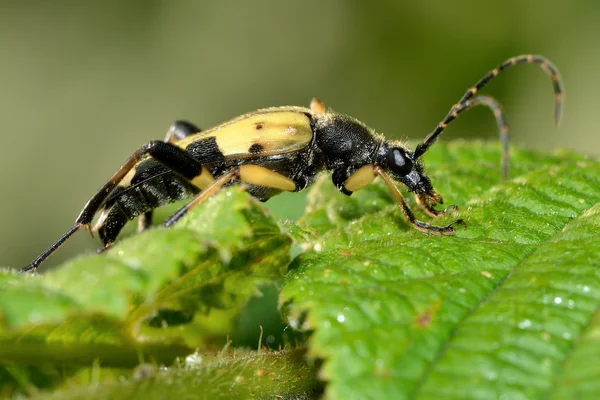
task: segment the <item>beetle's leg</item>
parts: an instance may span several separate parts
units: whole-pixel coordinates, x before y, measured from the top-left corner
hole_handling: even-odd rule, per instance
[[[349,195],[373,182],[375,178],[379,175],[392,193],[394,198],[400,206],[406,219],[418,229],[425,231],[431,231],[437,233],[451,234],[455,231],[447,229],[457,223],[462,223],[462,220],[456,221],[445,227],[439,227],[430,225],[416,220],[411,211],[390,177],[382,170],[378,167],[370,164],[362,167],[352,173],[346,178],[347,172],[342,169],[335,171],[333,175],[333,181],[337,188],[343,193]],[[446,210],[440,211],[435,210],[429,199],[431,199],[437,203],[441,203],[442,198],[435,192],[429,196],[421,195],[417,195],[417,203],[431,216],[436,217],[448,214],[450,210],[456,210],[457,206],[450,206]]]
[[[41,254],[32,262],[27,266],[19,270],[19,273],[23,273],[32,270],[36,269],[45,259],[55,251],[75,233],[80,229],[82,225],[76,224],[47,249]]]
[[[356,170],[352,167],[344,167],[334,170],[332,176],[332,182],[337,189],[344,194],[349,196],[354,192],[372,183],[376,176],[373,171],[373,164],[368,164]]]
[[[134,168],[137,163],[146,155],[150,155],[175,173],[187,179],[193,184],[201,188],[207,187],[215,180],[208,170],[188,152],[170,143],[155,140],[150,142],[136,151],[133,155],[129,157],[123,165],[96,193],[87,203],[76,220],[75,225],[57,241],[35,259],[32,263],[19,271],[24,272],[34,269],[63,244],[67,239],[84,226],[88,228],[94,216],[109,195]]]
[[[165,222],[165,226],[171,226],[186,214],[190,210],[203,202],[208,198],[220,190],[224,185],[233,180],[238,179],[242,182],[291,192],[295,191],[297,187],[293,180],[283,175],[260,166],[251,164],[247,164],[234,168],[218,178],[172,216]]]
[[[513,57],[507,60],[496,68],[490,71],[472,87],[467,91],[456,105],[454,105],[444,119],[437,126],[416,148],[413,157],[418,158],[427,151],[430,146],[436,141],[438,136],[442,133],[450,121],[452,121],[468,101],[474,97],[486,84],[497,76],[503,71],[513,66],[520,64],[538,64],[552,79],[555,96],[555,104],[554,117],[556,124],[559,121],[562,107],[562,85],[556,67],[543,57],[535,55],[520,55],[522,56]]]
[[[400,207],[405,218],[408,222],[412,224],[415,228],[424,232],[439,234],[450,235],[455,233],[454,225],[460,224],[465,225],[464,221],[461,219],[454,221],[445,226],[439,226],[433,225],[417,220],[414,216],[407,203],[389,175],[378,166],[372,167],[375,174],[382,178],[383,181]]]
[[[184,120],[177,120],[172,124],[168,130],[164,140],[166,142],[173,143],[193,134],[201,132],[201,129],[192,123]],[[141,232],[152,226],[152,222],[153,210],[141,214],[138,218],[137,232]]]
[[[240,181],[250,184],[262,186],[280,190],[283,191],[293,192],[297,190],[297,185],[293,180],[281,174],[264,167],[252,164],[247,164],[239,167],[239,177]]]
[[[422,194],[418,194],[415,196],[418,205],[430,216],[435,217],[444,216],[456,213],[458,210],[458,206],[454,205],[449,206],[443,210],[437,210],[433,207],[437,204],[442,203],[437,201],[434,205],[428,199],[428,197]]]
[[[153,212],[154,211],[150,210],[141,214],[138,218],[137,231],[138,232],[142,232],[148,229],[152,226]]]
[[[112,247],[113,243],[114,242],[109,242],[104,245],[104,247],[102,247],[96,250],[97,254],[102,253],[108,250]]]
[[[200,187],[212,181],[212,177],[206,168],[188,152],[170,143],[154,140],[145,145],[132,154],[119,169],[96,193],[87,203],[75,222],[80,225],[89,226],[95,214],[109,195],[144,156],[149,155],[168,168]]]
[[[346,194],[350,194],[355,191],[359,190],[373,182],[377,176],[374,170],[374,166],[370,164],[362,167],[355,171],[345,180],[341,186],[341,191]]]
[[[164,223],[165,226],[171,226],[184,216],[190,210],[203,202],[208,198],[218,192],[222,187],[224,185],[232,180],[236,179],[239,175],[239,167],[236,167],[220,177],[194,197],[193,199],[181,208]]]
[[[164,140],[166,142],[173,143],[184,138],[193,134],[201,132],[201,129],[192,123],[187,121],[181,120],[176,120],[170,127],[168,131]]]

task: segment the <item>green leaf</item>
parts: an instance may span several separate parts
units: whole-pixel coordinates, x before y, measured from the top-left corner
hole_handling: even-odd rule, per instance
[[[236,188],[209,200],[172,229],[158,229],[126,239],[106,253],[78,259],[44,276],[23,276],[7,271],[0,272],[0,389],[6,394],[15,388],[36,395],[31,386],[56,389],[62,383],[67,385],[51,395],[58,398],[92,397],[129,398],[139,393],[146,397],[168,393],[170,398],[194,393],[212,398],[310,397],[320,394],[321,387],[314,377],[313,366],[304,362],[302,349],[249,354],[236,350],[225,356],[210,355],[224,342],[248,300],[265,284],[277,284],[290,258],[290,234],[297,242],[291,253],[301,253],[292,262],[280,298],[290,325],[313,336],[296,336],[291,343],[307,347],[311,357],[324,360],[319,376],[327,381],[325,392],[327,398],[595,398],[600,389],[600,271],[600,163],[566,151],[544,154],[512,148],[510,181],[501,181],[498,145],[457,142],[436,144],[424,157],[434,185],[450,204],[458,204],[468,227],[451,237],[421,234],[406,223],[385,187],[378,182],[348,197],[337,192],[326,175],[311,190],[308,211],[297,224],[285,223],[287,235],[261,206]],[[183,364],[157,369],[151,365],[171,363],[177,356],[189,355],[196,346],[202,349]],[[431,220],[407,197],[419,220]],[[435,223],[446,224],[454,217],[444,217]],[[129,368],[142,362],[138,368],[117,370],[105,366]]]
[[[313,332],[309,346],[312,356],[325,359],[321,375],[327,380],[327,398],[482,398],[594,398],[600,391],[599,334],[600,282],[600,163],[571,153],[540,154],[513,150],[511,161],[513,179],[502,183],[498,171],[499,154],[493,145],[456,143],[435,145],[425,159],[436,190],[452,203],[460,206],[460,215],[469,226],[454,236],[426,235],[411,228],[377,183],[360,192],[361,201],[347,200],[323,187],[310,195],[309,212],[302,220],[302,233],[294,235],[315,250],[295,258],[280,297],[292,326]],[[420,219],[429,220],[416,206],[410,203]],[[453,219],[445,216],[435,223],[445,224]]]
[[[147,364],[140,365],[133,373],[133,379],[111,381],[101,384],[91,384],[84,387],[73,387],[67,390],[58,391],[42,398],[71,399],[89,398],[100,399],[130,398],[159,399],[171,398],[224,399],[269,398],[308,398],[321,388],[316,381],[315,370],[305,362],[304,352],[296,350],[284,350],[276,352],[271,351],[259,353],[251,352],[234,352],[216,356],[207,356],[196,353],[187,357],[185,362],[173,367],[157,370],[154,366]]]
[[[63,363],[87,365],[98,358],[104,365],[127,366],[135,365],[144,357],[167,363],[211,342],[224,343],[227,335],[232,333],[235,321],[243,305],[252,296],[260,293],[258,287],[266,283],[279,281],[289,261],[290,239],[261,205],[236,187],[221,193],[190,212],[180,223],[169,229],[159,228],[124,240],[102,254],[79,258],[43,275],[22,275],[6,270],[0,272],[0,360],[32,364]]]

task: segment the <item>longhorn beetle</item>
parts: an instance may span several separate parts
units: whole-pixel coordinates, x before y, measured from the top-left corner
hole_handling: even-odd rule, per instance
[[[295,107],[275,107],[258,110],[238,117],[205,131],[188,122],[179,121],[172,125],[164,141],[154,140],[134,152],[108,181],[89,200],[76,220],[75,225],[30,264],[19,272],[34,270],[82,226],[97,232],[106,248],[112,244],[127,221],[139,216],[138,231],[151,226],[152,210],[158,206],[191,197],[190,201],[165,222],[166,226],[173,225],[192,208],[200,204],[224,186],[243,183],[255,198],[264,201],[283,191],[300,191],[313,183],[318,173],[331,170],[333,183],[343,194],[350,195],[380,177],[390,191],[407,221],[420,231],[447,235],[455,233],[454,225],[465,224],[460,218],[444,226],[433,225],[416,219],[394,182],[399,181],[416,195],[417,204],[430,216],[437,217],[457,210],[455,206],[436,211],[435,206],[443,203],[442,196],[435,191],[424,169],[421,157],[434,143],[450,122],[462,112],[477,104],[487,105],[494,111],[503,143],[503,172],[506,177],[508,161],[508,131],[502,110],[495,100],[486,96],[474,96],[500,72],[518,64],[538,64],[552,79],[555,96],[555,123],[560,119],[562,100],[561,82],[556,69],[546,58],[536,55],[521,55],[507,60],[487,74],[467,91],[429,135],[412,151],[403,143],[386,139],[356,119],[327,109],[319,100],[313,99],[309,108]],[[98,212],[100,217],[92,228],[92,220]]]

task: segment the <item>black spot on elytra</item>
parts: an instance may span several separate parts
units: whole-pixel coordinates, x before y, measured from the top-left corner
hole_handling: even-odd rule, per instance
[[[261,130],[263,128],[263,124],[264,123],[260,122],[256,124],[256,130]]]
[[[260,153],[262,152],[264,148],[261,144],[257,143],[255,143],[251,145],[249,149],[248,148],[249,153],[254,154]]]

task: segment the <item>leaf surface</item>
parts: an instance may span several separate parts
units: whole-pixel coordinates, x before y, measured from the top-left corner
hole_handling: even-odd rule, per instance
[[[265,351],[261,353],[239,351],[208,357],[198,353],[191,354],[184,361],[173,367],[158,370],[150,364],[143,364],[137,367],[131,379],[106,382],[102,385],[92,384],[73,387],[67,390],[58,391],[42,398],[55,399],[104,399],[127,398],[159,399],[172,398],[217,399],[273,398],[310,398],[318,393],[321,387],[316,380],[314,369],[305,362],[304,352],[296,350],[285,350],[277,352]]]
[[[460,214],[469,227],[453,236],[424,235],[410,227],[376,184],[361,196],[372,200],[370,204],[353,203],[319,192],[310,201],[310,211],[303,219],[303,231],[312,234],[312,250],[294,259],[281,295],[290,323],[299,329],[312,330],[311,354],[325,360],[321,375],[327,380],[327,398],[495,398],[505,394],[510,398],[579,397],[599,391],[600,363],[585,361],[588,354],[598,354],[597,328],[600,303],[600,163],[572,154],[541,155],[518,151],[514,153],[512,180],[504,182],[494,176],[490,145],[437,144],[428,165],[436,190],[461,207]],[[453,217],[442,217],[439,225],[451,221]],[[419,219],[430,220],[421,212],[417,212]]]
[[[448,237],[420,233],[407,224],[384,186],[377,181],[349,198],[337,192],[326,175],[311,189],[307,211],[298,223],[276,223],[263,207],[235,188],[211,199],[171,229],[156,229],[124,240],[102,255],[83,257],[43,276],[21,276],[5,270],[0,273],[0,384],[10,381],[22,387],[57,388],[61,382],[73,382],[53,395],[57,397],[126,397],[167,393],[174,397],[194,393],[236,398],[287,397],[311,398],[323,389],[314,377],[314,365],[305,362],[303,350],[284,350],[254,354],[234,350],[223,357],[200,352],[200,361],[158,370],[152,366],[190,355],[194,348],[213,349],[220,347],[250,297],[258,293],[260,285],[279,282],[289,260],[290,238],[279,226],[285,226],[297,245],[279,300],[292,327],[312,334],[308,340],[298,335],[290,343],[307,348],[310,357],[324,360],[319,374],[326,382],[326,398],[519,398],[594,399],[600,390],[600,262],[600,163],[571,152],[540,153],[512,148],[510,181],[500,179],[498,144],[457,142],[436,144],[424,158],[434,186],[449,204],[457,204],[467,227]],[[92,385],[76,384],[97,358],[105,366],[129,368],[142,362],[130,378],[115,381],[103,376],[105,371],[128,371],[91,367]],[[443,225],[458,217],[449,216],[433,221],[406,195],[418,219]]]
[[[0,273],[0,359],[29,363],[70,363],[89,364],[99,358],[106,365],[135,365],[144,356],[168,363],[179,355],[184,355],[215,340],[221,344],[233,328],[233,323],[243,305],[253,295],[259,294],[258,286],[271,282],[278,282],[289,260],[290,239],[265,210],[245,193],[236,188],[221,193],[193,211],[171,229],[155,229],[124,240],[102,254],[79,258],[43,275],[20,275],[10,271]]]

